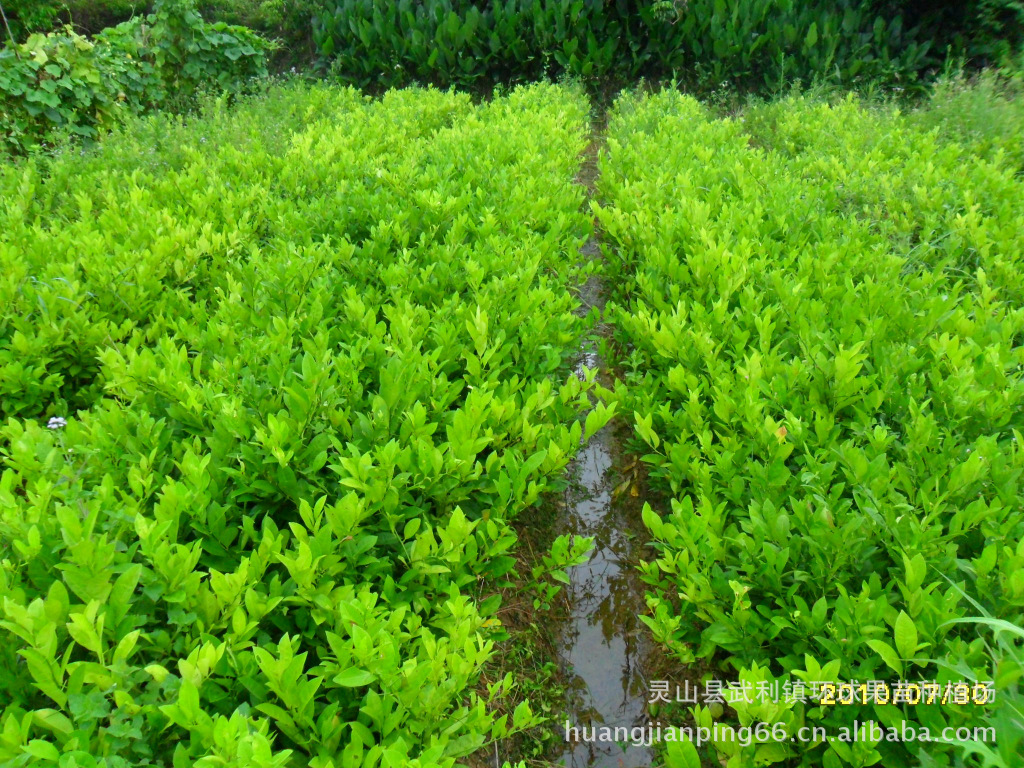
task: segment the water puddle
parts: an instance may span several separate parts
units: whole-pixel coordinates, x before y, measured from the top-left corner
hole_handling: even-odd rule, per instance
[[[651,765],[653,756],[649,749],[639,746],[621,746],[613,742],[575,739],[594,728],[604,726],[630,729],[647,725],[647,682],[643,673],[643,660],[646,654],[645,628],[637,616],[645,607],[644,590],[634,566],[637,559],[638,506],[628,491],[616,497],[615,488],[618,458],[613,423],[596,434],[577,456],[571,469],[577,487],[568,492],[563,530],[572,534],[595,537],[595,548],[590,561],[571,569],[567,598],[571,610],[560,639],[561,657],[570,682],[569,727],[577,730],[566,732],[567,748],[560,761],[569,768],[638,768]],[[600,286],[594,278],[582,290],[583,305],[600,305]],[[583,352],[578,373],[582,376],[582,366],[601,369],[603,364],[598,354],[588,347]],[[584,251],[593,254],[597,247],[592,241]],[[559,730],[566,731],[564,720]]]

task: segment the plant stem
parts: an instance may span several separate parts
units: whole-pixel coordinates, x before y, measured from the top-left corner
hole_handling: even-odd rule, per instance
[[[11,44],[11,48],[17,58],[20,60],[20,55],[9,24],[1,1],[0,4],[0,17],[3,21],[5,27]]]

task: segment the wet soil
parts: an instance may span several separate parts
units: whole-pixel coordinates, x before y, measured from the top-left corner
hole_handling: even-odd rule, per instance
[[[644,588],[636,568],[645,534],[640,518],[637,488],[624,480],[623,460],[616,435],[619,426],[614,421],[596,434],[581,450],[570,467],[571,487],[566,496],[559,528],[573,535],[594,537],[594,548],[590,560],[570,570],[566,598],[570,610],[559,635],[559,653],[569,690],[567,720],[561,724],[567,743],[560,762],[569,768],[638,768],[651,765],[653,755],[648,748],[577,740],[580,729],[601,726],[632,728],[647,725],[647,681],[644,664],[651,651],[645,627],[637,618],[645,609]],[[600,278],[593,275],[580,290],[581,313],[605,309]],[[583,368],[598,369],[601,382],[609,385],[609,376],[592,340],[587,340],[582,347],[576,375],[584,376]],[[581,251],[591,259],[600,258],[599,240],[595,234]],[[587,162],[588,178],[582,181],[593,196],[596,166]],[[599,324],[597,331],[602,335],[606,329]],[[596,150],[587,154],[595,159]]]

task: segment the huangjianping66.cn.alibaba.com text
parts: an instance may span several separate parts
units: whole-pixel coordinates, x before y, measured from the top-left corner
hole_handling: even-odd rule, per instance
[[[906,722],[894,727],[888,727],[874,721],[856,721],[851,725],[830,729],[820,726],[802,726],[791,729],[782,723],[759,723],[741,727],[725,723],[714,723],[710,726],[678,726],[664,725],[659,722],[645,726],[619,727],[597,725],[585,726],[574,726],[566,719],[565,726],[565,740],[569,743],[605,743],[625,746],[648,747],[663,742],[690,742],[699,747],[705,744],[735,743],[741,746],[773,742],[804,743],[840,742],[877,744],[881,742],[942,742],[957,741],[996,744],[996,729],[992,727],[949,727],[934,729]]]

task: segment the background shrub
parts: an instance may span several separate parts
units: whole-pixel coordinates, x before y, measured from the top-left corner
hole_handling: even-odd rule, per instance
[[[941,50],[951,47],[956,53],[965,55],[977,65],[999,64],[1020,48],[1024,35],[1024,3],[1019,0],[969,0],[965,2],[928,2],[924,0],[904,0],[894,4],[912,25],[920,25],[924,34]]]
[[[68,0],[60,5],[60,19],[72,25],[75,30],[84,34],[96,34],[104,29],[118,24],[138,15],[144,15],[152,9],[152,3],[145,0]]]
[[[311,61],[316,57],[317,51],[312,39],[312,17],[322,6],[321,0],[204,0],[198,6],[203,18],[247,26],[281,43],[276,59],[280,66],[286,66],[297,61]]]
[[[590,78],[680,77],[715,86],[724,80],[750,87],[770,86],[784,79],[824,79],[850,84],[863,79],[912,80],[928,63],[928,45],[906,30],[898,13],[881,13],[877,3],[846,1],[835,3],[799,3],[783,0],[746,0],[732,4],[719,0],[614,0],[511,0],[490,4],[448,0],[343,0],[327,7],[314,18],[314,38],[320,50],[348,80],[364,85],[392,85],[413,79],[437,83],[467,85],[482,79],[514,80],[565,74]]]
[[[623,82],[642,77],[675,78],[710,91],[724,83],[748,89],[761,89],[796,80],[851,85],[862,83],[912,83],[941,69],[942,59],[950,52],[977,66],[1001,64],[1020,51],[1024,33],[1024,0],[974,0],[964,3],[926,3],[921,0],[842,0],[838,2],[777,0],[501,0],[493,3],[453,0],[196,0],[195,9],[207,20],[246,26],[280,43],[273,58],[276,69],[311,65],[321,54],[346,81],[366,86],[386,86],[418,81],[461,86],[497,82],[517,82],[562,75]],[[153,3],[138,0],[4,0],[16,41],[69,23],[78,33],[92,34],[153,10]]]
[[[912,80],[928,62],[929,43],[918,41],[914,33],[906,31],[901,15],[883,12],[878,3],[852,1],[799,3],[788,0],[748,0],[731,4],[721,0],[696,0],[679,9],[672,33],[700,80],[716,84],[727,80],[753,86],[772,85],[797,78],[807,81],[823,79],[847,84],[863,80]]]
[[[21,41],[33,32],[51,30],[56,22],[61,5],[53,0],[3,0],[2,5],[10,33],[16,41]],[[8,30],[1,30],[5,44],[9,42]]]
[[[158,2],[155,13],[136,17],[89,39],[66,27],[60,32],[31,35],[26,42],[0,52],[0,135],[6,151],[24,151],[55,142],[57,136],[70,133],[89,138],[120,121],[123,115],[159,106],[174,106],[191,97],[203,83],[233,92],[239,90],[253,77],[266,73],[265,54],[269,43],[244,27],[204,22],[196,11],[181,3],[169,8]]]
[[[316,52],[312,42],[312,17],[323,5],[317,0],[200,0],[186,4],[207,20],[248,27],[282,43],[281,64],[290,63],[297,59],[311,60]],[[155,11],[157,5],[151,0],[34,0],[3,0],[3,7],[9,20],[12,34],[17,43],[25,42],[31,34],[54,32],[68,24],[79,34],[95,35],[107,28]],[[9,42],[7,32],[1,29],[4,44]]]
[[[78,33],[94,34],[107,27],[116,25],[138,14],[144,14],[153,8],[153,3],[148,0],[3,0],[2,4],[16,42],[24,42],[31,34],[51,32],[69,23]],[[9,42],[6,31],[2,31],[6,42]]]
[[[118,121],[118,112],[141,108],[151,101],[150,94],[156,83],[154,69],[141,61],[131,61],[108,45],[88,40],[68,29],[58,33],[32,35],[26,43],[0,53],[0,128],[6,150],[23,150],[54,141],[58,134],[69,132],[88,137],[94,137],[99,130]]]

